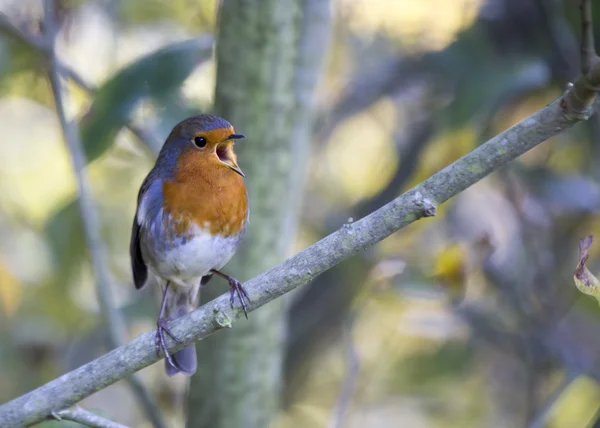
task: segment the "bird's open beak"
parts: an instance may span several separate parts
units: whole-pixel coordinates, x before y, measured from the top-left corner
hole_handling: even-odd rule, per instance
[[[217,146],[217,154],[220,160],[224,163],[234,171],[243,177],[245,177],[244,173],[238,165],[237,160],[232,148],[233,142],[230,140],[242,139],[246,137],[241,134],[232,134],[222,143]]]

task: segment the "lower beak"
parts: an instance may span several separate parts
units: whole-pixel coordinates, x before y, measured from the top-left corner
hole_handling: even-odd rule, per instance
[[[241,169],[237,164],[229,164],[230,168],[236,172],[243,177],[245,177],[245,175],[243,171]]]

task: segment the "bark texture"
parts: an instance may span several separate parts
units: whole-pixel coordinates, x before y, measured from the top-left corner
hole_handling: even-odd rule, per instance
[[[307,160],[315,89],[324,56],[329,26],[329,0],[270,0],[259,2],[243,0],[224,0],[219,11],[219,34],[217,40],[217,83],[215,97],[215,113],[229,120],[237,130],[249,137],[235,145],[240,165],[246,174],[250,206],[250,222],[245,240],[233,261],[223,269],[243,282],[284,260],[294,234]],[[279,408],[285,323],[283,299],[263,308],[223,335],[213,336],[198,344],[199,372],[192,378],[188,406],[188,427],[261,428],[269,425]],[[203,292],[203,300],[212,299],[222,290],[213,281]]]

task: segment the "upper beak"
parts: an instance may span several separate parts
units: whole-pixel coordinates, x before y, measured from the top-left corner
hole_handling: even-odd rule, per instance
[[[228,137],[228,140],[243,139],[247,138],[242,134],[233,134]]]

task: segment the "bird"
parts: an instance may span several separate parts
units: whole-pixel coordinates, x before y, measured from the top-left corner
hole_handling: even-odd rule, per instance
[[[236,133],[232,125],[223,118],[208,114],[200,114],[188,118],[175,125],[160,151],[155,164],[142,183],[138,194],[136,211],[133,221],[130,245],[131,266],[135,288],[140,289],[151,280],[160,284],[163,292],[157,323],[155,342],[157,354],[165,356],[165,371],[170,377],[178,373],[192,376],[198,367],[195,346],[191,344],[171,355],[166,348],[165,334],[180,342],[168,326],[169,321],[178,318],[195,309],[199,291],[215,275],[228,281],[232,308],[236,294],[247,319],[248,294],[239,281],[221,271],[237,250],[244,235],[249,218],[248,195],[244,180],[245,175],[239,166],[233,149],[236,140],[245,139],[244,135]]]

